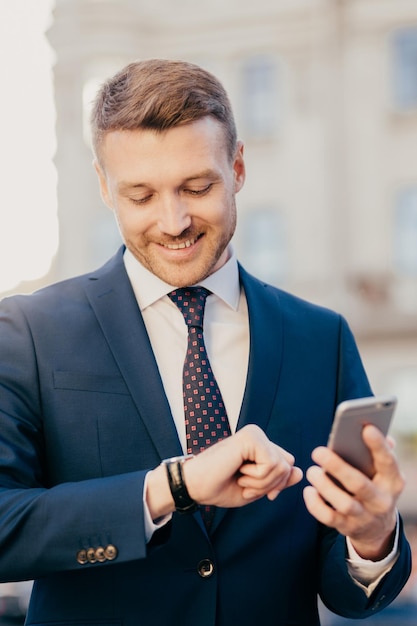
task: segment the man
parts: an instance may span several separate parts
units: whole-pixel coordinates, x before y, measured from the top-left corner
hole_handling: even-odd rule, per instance
[[[96,99],[92,120],[95,161],[103,199],[115,213],[125,246],[100,270],[45,289],[29,297],[15,297],[2,302],[0,321],[0,486],[0,575],[3,580],[35,579],[27,624],[172,625],[318,625],[317,593],[334,612],[360,618],[381,609],[397,595],[409,575],[410,553],[394,506],[404,484],[390,444],[374,427],[366,427],[363,436],[373,455],[376,473],[371,481],[325,447],[336,404],[343,400],[372,394],[351,334],[341,316],[297,299],[255,279],[237,264],[230,243],[236,224],[235,196],[245,181],[243,145],[238,141],[228,99],[219,81],[202,69],[188,63],[152,60],[130,64],[102,87]],[[336,486],[326,472],[336,477],[348,491]],[[305,471],[310,485],[300,482]]]

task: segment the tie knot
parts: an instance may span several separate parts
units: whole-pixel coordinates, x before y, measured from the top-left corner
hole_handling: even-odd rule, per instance
[[[187,287],[174,290],[168,294],[172,301],[176,304],[183,314],[187,326],[192,326],[203,327],[203,322],[206,299],[211,292],[203,287]]]

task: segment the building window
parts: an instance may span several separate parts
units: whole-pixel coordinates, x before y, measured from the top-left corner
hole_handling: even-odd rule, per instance
[[[404,189],[399,192],[396,201],[394,231],[394,260],[396,268],[400,273],[411,276],[417,276],[417,186]]]
[[[265,208],[252,211],[242,216],[241,220],[242,236],[241,240],[243,245],[239,255],[245,267],[262,280],[278,286],[284,282],[288,275],[288,257],[285,221],[283,215],[274,209]]]
[[[417,108],[417,27],[400,29],[393,36],[393,61],[394,103],[396,107],[401,110],[408,110],[413,108]]]
[[[277,132],[280,112],[278,88],[278,67],[274,58],[267,56],[258,56],[250,59],[245,62],[242,69],[242,92],[243,122],[246,133],[253,138],[265,139]]]

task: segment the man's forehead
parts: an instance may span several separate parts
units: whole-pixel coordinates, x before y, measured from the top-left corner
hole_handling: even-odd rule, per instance
[[[226,133],[222,124],[210,115],[197,120],[181,124],[162,130],[151,128],[137,128],[129,129],[117,128],[107,130],[103,135],[101,145],[104,150],[110,146],[115,146],[122,144],[147,141],[156,144],[162,144],[171,139],[182,137],[205,136],[213,142],[220,142],[226,147]]]
[[[161,133],[151,130],[119,130],[109,131],[104,139],[100,157],[100,162],[102,169],[117,175],[126,188],[126,181],[130,186],[147,183],[147,178],[154,178],[155,174],[167,177],[181,178],[185,180],[195,180],[201,178],[212,178],[217,176],[221,168],[227,167],[228,155],[224,136],[217,126],[213,128],[211,124],[195,124],[175,127]]]

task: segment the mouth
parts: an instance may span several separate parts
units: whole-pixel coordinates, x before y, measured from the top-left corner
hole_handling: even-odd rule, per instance
[[[179,243],[162,243],[161,245],[166,248],[170,250],[178,250],[188,248],[195,244],[197,241],[202,235],[198,236]]]

